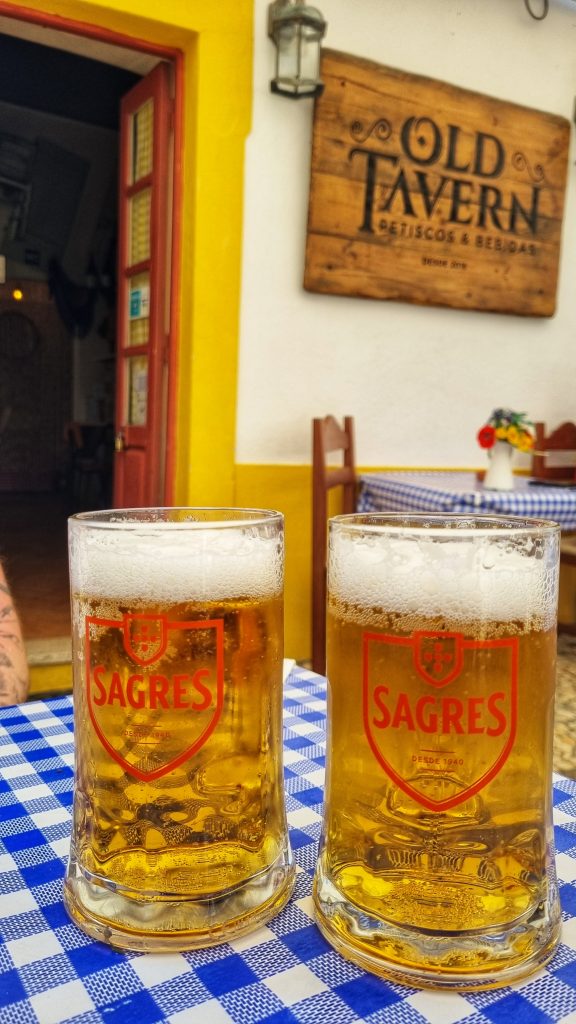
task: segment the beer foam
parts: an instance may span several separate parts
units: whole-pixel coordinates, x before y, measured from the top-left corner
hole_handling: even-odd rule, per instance
[[[178,602],[216,600],[239,597],[263,597],[281,594],[283,579],[283,545],[280,537],[257,535],[250,524],[240,522],[227,525],[224,529],[206,527],[185,529],[179,523],[162,523],[162,530],[148,523],[127,529],[89,529],[70,526],[70,577],[73,592],[103,598]]]
[[[349,533],[337,530],[331,534],[328,575],[330,595],[338,601],[355,606],[354,618],[360,608],[371,609],[379,607],[405,615],[417,613],[422,617],[447,616],[450,620],[523,621],[537,619],[550,627],[555,622],[558,578],[557,560],[541,551],[534,556],[533,541],[504,534],[479,536],[478,531],[458,531],[458,540],[443,531],[416,536],[396,533]],[[550,547],[557,555],[554,542]]]

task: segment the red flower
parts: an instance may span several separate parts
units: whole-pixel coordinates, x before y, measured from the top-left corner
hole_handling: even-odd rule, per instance
[[[494,446],[496,438],[495,428],[489,425],[486,425],[480,429],[477,435],[478,444],[483,448],[488,449]]]

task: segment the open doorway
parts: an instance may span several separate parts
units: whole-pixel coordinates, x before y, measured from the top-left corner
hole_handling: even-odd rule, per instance
[[[114,429],[116,314],[117,178],[120,100],[157,63],[159,57],[0,17],[0,253],[5,269],[0,295],[0,551],[22,620],[26,642],[44,645],[69,637],[69,604],[65,521],[71,512],[110,504]]]

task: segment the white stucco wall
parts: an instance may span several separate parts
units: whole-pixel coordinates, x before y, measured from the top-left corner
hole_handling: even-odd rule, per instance
[[[576,182],[572,141],[568,172],[557,308],[554,318],[527,318],[306,293],[303,285],[313,101],[292,101],[269,93],[275,51],[266,34],[267,0],[255,0],[253,129],[247,143],[237,450],[238,463],[310,463],[310,418],[329,412],[356,417],[358,465],[392,466],[481,466],[485,461],[474,437],[493,406],[506,405],[555,425],[567,418],[576,419]],[[325,46],[572,119],[576,89],[576,3],[572,0],[551,0],[547,19],[533,21],[521,0],[317,0],[328,25]],[[535,11],[541,10],[542,0],[530,0]]]

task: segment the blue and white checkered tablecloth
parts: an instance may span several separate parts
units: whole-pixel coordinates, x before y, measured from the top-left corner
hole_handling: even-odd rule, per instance
[[[486,490],[473,473],[447,472],[413,472],[398,473],[384,472],[361,474],[358,512],[419,512],[500,514],[542,518],[554,520],[565,530],[576,530],[576,487],[532,485],[527,477],[516,477],[513,491]]]
[[[70,832],[73,776],[73,711],[70,697],[0,709],[0,1023],[5,1024],[133,1024],[348,1024],[543,1024],[576,1022],[576,782],[556,775],[554,788],[557,861],[564,920],[562,942],[550,965],[514,987],[470,994],[417,991],[380,980],[343,959],[324,940],[313,922],[311,890],[320,825],[325,749],[325,679],[296,667],[285,684],[285,771],[288,817],[298,870],[295,891],[287,906],[265,927],[232,943],[197,952],[159,955],[120,953],[87,937],[68,918],[62,902],[62,885]]]

